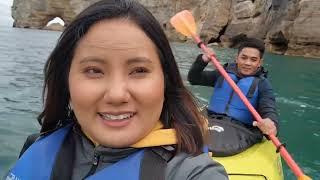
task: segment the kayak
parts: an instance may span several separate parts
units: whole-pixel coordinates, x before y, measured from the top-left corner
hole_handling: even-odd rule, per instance
[[[228,174],[230,180],[282,180],[284,179],[283,175],[283,171],[281,161],[281,157],[279,153],[276,153],[276,149],[272,142],[265,139],[261,143],[257,143],[248,149],[238,154],[232,156],[224,157],[212,157],[215,161],[217,161],[222,164],[225,168]]]
[[[230,180],[284,180],[283,171],[280,154],[276,152],[276,148],[271,141],[264,138],[261,142],[254,145],[242,152],[231,156],[220,157],[211,154],[213,160],[217,161],[224,166],[228,174]],[[200,112],[207,117],[206,108],[207,110],[207,105],[203,105],[200,109],[199,107]]]

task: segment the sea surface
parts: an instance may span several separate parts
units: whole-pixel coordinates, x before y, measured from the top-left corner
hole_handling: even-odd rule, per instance
[[[42,101],[41,97],[43,78],[43,66],[50,52],[53,48],[60,34],[59,32],[26,29],[19,29],[0,26],[0,177],[2,177],[9,168],[16,160],[22,146],[27,136],[32,133],[38,132],[40,127],[36,119],[42,107]],[[269,77],[273,86],[275,93],[280,116],[280,131],[279,138],[287,144],[287,148],[295,160],[303,170],[307,174],[315,180],[320,178],[320,83],[320,59],[315,59],[299,57],[282,56],[267,53],[265,56],[265,66],[269,71]],[[212,91],[212,87],[190,86],[186,79],[187,72],[199,51],[194,44],[172,43],[172,47],[185,83],[201,102],[206,103]],[[232,49],[225,49],[213,47],[222,63],[227,62],[232,62],[236,54],[236,50]],[[285,179],[295,179],[293,175],[283,161]]]

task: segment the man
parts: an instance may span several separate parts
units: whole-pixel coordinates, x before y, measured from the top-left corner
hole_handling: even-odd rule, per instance
[[[188,74],[188,80],[193,85],[211,86],[215,88],[207,110],[209,119],[209,133],[211,141],[208,148],[217,156],[226,156],[235,154],[241,152],[256,143],[261,141],[263,136],[262,133],[268,135],[272,134],[277,135],[278,119],[275,104],[275,99],[271,85],[266,76],[267,73],[262,66],[265,47],[263,42],[257,39],[252,38],[248,38],[247,41],[242,43],[239,48],[235,63],[225,64],[224,67],[228,73],[263,119],[262,122],[253,121],[255,120],[248,109],[224,78],[217,70],[213,71],[203,71],[210,60],[207,55],[199,55],[193,64]]]

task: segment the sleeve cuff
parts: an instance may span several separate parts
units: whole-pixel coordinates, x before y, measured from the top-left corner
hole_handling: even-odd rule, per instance
[[[202,58],[202,55],[204,54],[199,54],[196,59],[196,63],[200,66],[202,66],[206,67],[208,64],[208,62],[204,62]]]

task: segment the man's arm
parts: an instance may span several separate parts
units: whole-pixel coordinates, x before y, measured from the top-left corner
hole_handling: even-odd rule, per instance
[[[272,87],[270,83],[267,79],[264,79],[260,81],[258,89],[259,98],[257,110],[263,119],[263,123],[254,123],[254,125],[259,127],[261,131],[265,134],[272,134],[276,135],[277,134],[278,126],[278,115],[276,107],[275,97],[274,96]]]
[[[192,65],[188,73],[188,81],[193,85],[212,86],[212,87],[214,86],[216,81],[220,75],[219,74],[217,71],[204,71],[205,67],[207,66],[208,62],[203,61],[202,56],[202,54],[200,54],[196,59],[196,60]]]

